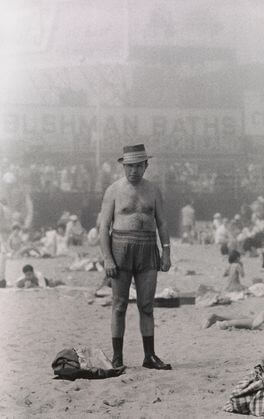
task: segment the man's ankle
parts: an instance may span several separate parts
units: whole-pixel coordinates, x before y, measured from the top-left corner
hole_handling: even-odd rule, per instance
[[[123,350],[123,337],[114,337],[112,338],[113,354],[113,359],[118,358],[122,358]]]
[[[154,355],[155,354],[154,347],[154,336],[142,336],[143,342],[144,351],[145,355],[145,358],[148,358]]]

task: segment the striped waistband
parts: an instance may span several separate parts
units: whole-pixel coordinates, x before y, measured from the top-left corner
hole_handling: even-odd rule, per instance
[[[148,231],[140,230],[142,231],[124,230],[115,230],[115,228],[112,232],[112,239],[116,242],[123,242],[132,243],[130,242],[137,243],[151,243],[155,244],[156,242],[156,232],[154,231]]]

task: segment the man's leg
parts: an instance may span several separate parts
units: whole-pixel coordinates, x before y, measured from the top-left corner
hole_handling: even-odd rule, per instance
[[[125,329],[125,319],[126,313],[129,297],[129,290],[131,283],[132,277],[132,273],[123,271],[120,271],[117,278],[112,278],[112,295],[113,299],[112,312],[112,321],[111,325],[112,333],[113,355],[113,367],[117,368],[123,365],[123,340]]]
[[[139,310],[140,320],[140,328],[142,336],[145,355],[143,366],[148,368],[163,369],[171,369],[170,364],[165,364],[155,355],[154,344],[154,323],[153,308],[157,282],[157,270],[151,270],[146,272],[135,274],[135,281],[137,293],[137,305]]]
[[[146,272],[135,274],[135,282],[137,294],[137,305],[139,310],[140,320],[140,329],[142,336],[154,336],[154,323],[153,308],[156,289],[157,281],[157,270],[151,270]]]

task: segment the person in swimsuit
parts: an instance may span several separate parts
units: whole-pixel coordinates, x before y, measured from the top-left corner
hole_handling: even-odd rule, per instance
[[[242,263],[240,259],[240,254],[241,253],[236,250],[232,250],[229,255],[228,261],[229,265],[224,274],[224,276],[228,276],[228,283],[225,289],[225,291],[232,292],[238,292],[243,291],[247,289],[247,287],[240,283],[240,277],[244,278],[244,268]]]
[[[106,275],[111,278],[113,302],[112,311],[112,323],[113,367],[119,367],[123,365],[123,340],[125,329],[125,320],[132,277],[134,278],[137,294],[137,302],[140,318],[140,329],[142,336],[145,355],[143,366],[147,368],[162,369],[171,369],[171,364],[166,364],[157,357],[154,350],[154,324],[153,309],[157,280],[157,272],[161,270],[167,272],[171,267],[170,254],[170,245],[167,225],[164,215],[162,198],[159,188],[149,181],[143,178],[150,157],[146,153],[144,144],[123,147],[123,156],[117,160],[123,165],[125,176],[110,185],[106,191],[103,199],[100,226],[100,239]],[[156,240],[156,230],[157,228],[163,252],[160,256]]]

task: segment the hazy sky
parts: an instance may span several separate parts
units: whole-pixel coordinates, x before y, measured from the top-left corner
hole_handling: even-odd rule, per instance
[[[218,46],[236,48],[239,60],[245,62],[264,61],[264,0],[97,0],[0,0],[0,53],[4,55],[8,64],[30,64],[52,65],[66,60],[73,65],[75,55],[84,55],[86,60],[123,59],[126,53],[126,42],[144,44],[170,44],[182,46]]]
[[[263,43],[264,27],[264,2],[260,0],[170,0],[163,1],[159,0],[149,0],[142,2],[138,1],[131,3],[130,12],[134,26],[135,37],[140,41],[149,43],[152,38],[156,41],[172,43],[184,46],[195,45],[218,46],[235,48],[237,50],[239,59],[246,61],[264,60],[264,47]],[[161,29],[166,27],[165,22],[167,22],[167,30]]]
[[[89,88],[96,88],[90,95],[100,102],[100,90],[104,100],[109,92],[109,103],[116,105],[111,93],[119,89],[125,97],[122,81],[127,79],[128,71],[124,71],[125,75],[122,79],[122,70],[134,67],[128,59],[130,46],[138,45],[159,46],[164,45],[184,47],[218,47],[235,49],[239,63],[264,62],[264,0],[0,0],[0,103],[58,103],[59,92],[69,86],[77,91],[85,86],[89,94]],[[156,104],[151,99],[151,92],[156,83],[162,91],[162,82],[169,85],[168,80],[162,72],[155,76],[155,70],[143,66],[142,84],[150,98],[149,103]],[[213,93],[217,83],[212,80],[207,82]],[[97,63],[118,63],[122,65],[106,66],[97,66]],[[195,67],[190,69],[199,80],[200,70]],[[180,80],[176,78],[174,85],[176,94]],[[170,70],[177,74],[177,62]],[[260,81],[256,91],[262,90],[262,81]],[[233,87],[234,76],[227,81]],[[141,84],[135,85],[140,93]],[[103,67],[104,73],[100,74],[99,68]],[[80,75],[85,72],[82,82]],[[121,73],[119,78],[117,66]],[[185,90],[188,94],[189,85]],[[151,82],[148,88],[148,78]]]

